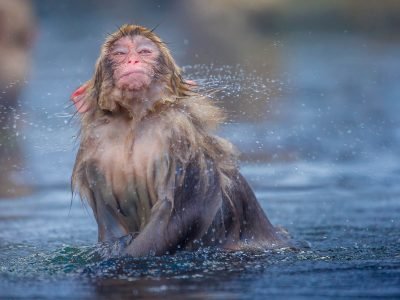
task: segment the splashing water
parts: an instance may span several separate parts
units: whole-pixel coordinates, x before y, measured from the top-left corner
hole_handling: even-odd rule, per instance
[[[227,111],[230,117],[230,121],[234,122],[238,120],[259,120],[265,119],[270,102],[274,95],[281,91],[285,83],[276,79],[270,79],[260,75],[255,71],[250,73],[245,71],[241,66],[231,66],[227,65],[221,66],[212,65],[196,65],[182,67],[186,77],[193,80],[198,84],[197,90],[201,93],[207,95],[214,100]]]

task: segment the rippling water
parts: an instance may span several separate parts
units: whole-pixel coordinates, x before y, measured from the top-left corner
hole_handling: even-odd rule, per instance
[[[334,35],[313,40],[306,36],[287,38],[282,54],[282,74],[274,77],[245,71],[239,66],[191,65],[185,67],[187,76],[197,81],[207,90],[218,88],[216,98],[229,110],[244,98],[248,100],[220,130],[220,134],[234,142],[243,153],[242,171],[253,187],[261,204],[274,224],[285,227],[299,245],[299,249],[259,252],[223,252],[208,248],[192,253],[181,252],[173,256],[137,259],[129,258],[105,260],[100,258],[96,241],[96,225],[89,208],[77,199],[70,200],[69,181],[76,149],[74,145],[77,123],[70,120],[73,110],[67,107],[69,93],[90,75],[97,50],[92,37],[65,44],[52,27],[47,27],[35,56],[36,62],[30,83],[25,92],[23,110],[16,116],[21,126],[17,137],[24,146],[26,161],[21,176],[29,180],[35,189],[33,194],[19,199],[0,200],[0,298],[46,298],[106,299],[136,296],[151,299],[175,299],[181,297],[220,299],[265,299],[269,297],[329,298],[370,297],[400,298],[400,292],[400,126],[400,84],[399,43],[376,41],[357,36]],[[71,51],[60,60],[51,55],[62,46]],[[280,96],[272,96],[271,90],[280,90]]]
[[[69,214],[69,193],[62,189],[47,189],[26,199],[0,202],[0,219],[2,231],[0,237],[0,288],[2,296],[9,297],[37,296],[60,297],[106,298],[113,294],[121,296],[136,295],[151,298],[173,298],[178,295],[199,298],[263,298],[267,296],[295,295],[308,297],[373,296],[398,297],[400,286],[399,188],[394,187],[400,170],[391,168],[381,169],[377,166],[361,164],[352,164],[334,169],[325,165],[300,163],[277,165],[245,165],[243,171],[252,181],[260,201],[274,223],[285,226],[296,240],[301,242],[298,251],[284,250],[249,253],[245,252],[235,252],[229,253],[208,249],[192,253],[183,252],[173,256],[142,259],[129,258],[102,260],[98,254],[98,248],[95,244],[96,231],[94,222],[78,201],[74,201]],[[376,174],[365,173],[366,168],[375,170]],[[374,177],[373,183],[363,180]]]

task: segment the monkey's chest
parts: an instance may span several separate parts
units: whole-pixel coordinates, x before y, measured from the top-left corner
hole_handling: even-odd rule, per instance
[[[141,145],[131,144],[125,139],[114,140],[111,142],[102,141],[93,156],[98,172],[91,180],[97,186],[95,196],[95,202],[105,207],[106,213],[112,216],[109,223],[116,222],[122,223],[127,232],[138,232],[146,225],[150,217],[151,209],[157,200],[156,189],[153,178],[154,162],[155,158],[153,153]]]

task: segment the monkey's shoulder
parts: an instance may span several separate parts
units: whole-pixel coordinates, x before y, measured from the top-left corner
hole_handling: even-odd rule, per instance
[[[164,150],[169,149],[168,153],[171,157],[183,161],[198,160],[202,160],[206,159],[214,162],[219,170],[233,170],[237,168],[238,151],[229,141],[214,134],[214,129],[219,122],[223,119],[222,112],[210,100],[199,97],[182,99],[173,105],[168,106],[164,111],[148,118],[141,129],[142,133],[138,135],[159,144],[159,148],[163,147]]]
[[[193,130],[213,131],[222,123],[225,118],[225,115],[222,109],[216,106],[209,98],[196,94],[176,99],[172,98],[171,99],[167,98],[155,104],[155,106],[149,116],[152,120],[157,119],[168,123],[169,128],[174,129],[179,129],[181,130],[187,128]]]

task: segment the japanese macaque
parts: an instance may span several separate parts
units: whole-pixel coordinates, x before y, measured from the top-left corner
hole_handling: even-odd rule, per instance
[[[30,64],[31,52],[35,36],[35,30],[36,24],[32,4],[30,0],[18,0],[12,1],[0,0],[0,166],[1,170],[0,175],[0,198],[8,198],[24,196],[30,193],[33,190],[20,170],[24,169],[24,158],[17,132],[21,129],[16,115],[20,114],[20,108],[19,97],[25,83]]]
[[[72,98],[81,116],[81,140],[72,177],[72,185],[91,206],[98,225],[98,237],[101,242],[125,241],[124,246],[119,248],[117,255],[143,256],[173,253],[179,249],[194,250],[200,247],[214,246],[226,249],[262,249],[282,247],[286,244],[268,220],[250,187],[238,170],[237,153],[231,143],[214,135],[213,131],[224,118],[223,113],[206,97],[196,93],[193,82],[183,80],[180,70],[162,40],[150,30],[137,25],[125,25],[109,36],[102,48],[93,77],[73,94]]]

